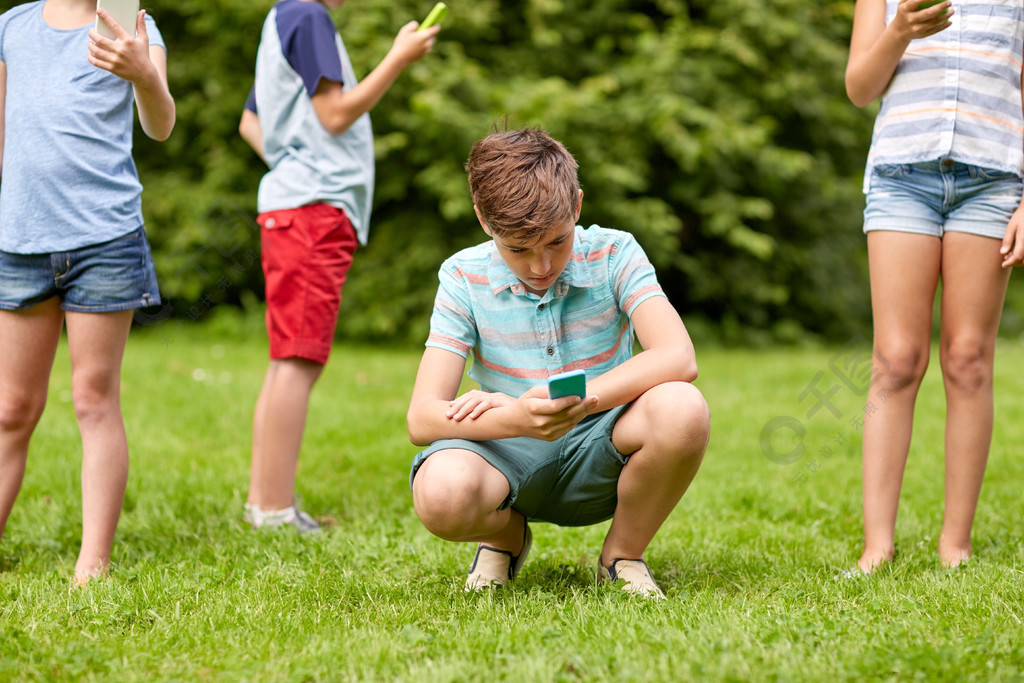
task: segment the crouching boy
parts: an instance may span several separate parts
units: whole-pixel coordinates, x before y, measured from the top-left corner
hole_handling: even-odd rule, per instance
[[[594,226],[585,229],[577,225],[582,205],[576,162],[563,145],[541,130],[528,129],[493,134],[475,143],[466,165],[476,216],[490,240],[455,254],[442,265],[429,335],[414,386],[408,417],[410,441],[426,448],[415,457],[410,478],[415,510],[428,530],[446,540],[478,543],[465,588],[470,591],[502,586],[518,575],[532,544],[528,520],[575,527],[613,519],[599,555],[598,579],[622,581],[622,589],[648,597],[664,598],[644,561],[644,552],[695,476],[709,439],[709,411],[701,394],[691,383],[697,376],[695,353],[684,324],[658,284],[653,267],[631,234]],[[586,370],[587,397],[549,398],[545,378],[573,368]],[[469,374],[482,388],[457,395],[470,353],[473,359]],[[633,356],[634,333],[643,350]]]

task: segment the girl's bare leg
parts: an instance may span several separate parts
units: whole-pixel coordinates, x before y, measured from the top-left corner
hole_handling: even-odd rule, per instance
[[[120,383],[122,362],[133,313],[129,310],[107,313],[85,313],[67,312],[66,319],[72,374],[72,395],[83,446],[82,474],[83,535],[81,549],[75,568],[75,579],[81,583],[104,572],[109,566],[111,549],[123,502],[127,481],[129,461],[127,442],[120,404]]]
[[[871,231],[867,236],[874,330],[873,383],[867,400],[876,408],[865,413],[862,455],[863,485],[864,549],[857,565],[868,573],[893,557],[895,528],[900,492],[910,444],[915,400],[928,363],[933,304],[942,260],[942,241],[935,237],[892,231]]]
[[[54,298],[22,311],[0,311],[0,379],[0,533],[1,537],[23,480],[30,438],[44,410],[50,374],[64,318],[58,299]]]
[[[946,233],[943,240],[940,362],[942,366],[947,404],[945,447],[945,515],[938,550],[942,564],[954,567],[971,556],[971,531],[988,456],[993,426],[993,376],[995,343],[1010,271],[1000,267],[999,240],[963,233]]]

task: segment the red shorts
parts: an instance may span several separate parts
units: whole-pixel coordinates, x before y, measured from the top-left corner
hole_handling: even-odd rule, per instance
[[[330,354],[341,298],[341,291],[357,245],[355,231],[343,210],[323,203],[318,203],[293,209],[273,211],[260,214],[257,219],[261,227],[262,264],[265,277],[267,310],[266,325],[270,342],[270,357],[274,359],[299,358],[325,364]]]

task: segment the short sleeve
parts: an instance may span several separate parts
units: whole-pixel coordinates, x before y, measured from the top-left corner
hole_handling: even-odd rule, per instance
[[[5,36],[9,20],[9,12],[0,14],[0,62],[6,63],[6,60],[4,56],[4,50]]]
[[[160,31],[159,30],[155,21],[147,10],[145,17],[145,24],[150,46],[158,46],[167,51],[167,47]]]
[[[632,235],[623,232],[624,237],[617,246],[614,256],[608,261],[612,271],[610,280],[613,284],[616,299],[621,309],[629,316],[641,302],[654,296],[665,296],[657,278],[655,270],[642,248]]]
[[[454,262],[448,261],[443,264],[439,274],[439,285],[430,322],[430,332],[425,346],[440,348],[452,351],[464,357],[468,357],[476,341],[477,334],[467,282],[462,272]]]
[[[253,113],[258,113],[256,101],[255,83],[250,90],[244,106],[245,109]]]
[[[278,30],[284,55],[289,64],[302,79],[308,95],[313,96],[322,79],[343,83],[343,72],[336,39],[336,29],[325,7],[317,3],[297,2],[282,7],[277,14]]]

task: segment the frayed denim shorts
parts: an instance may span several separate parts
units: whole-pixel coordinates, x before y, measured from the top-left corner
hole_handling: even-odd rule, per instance
[[[411,467],[410,488],[420,466],[431,454],[448,449],[462,449],[474,452],[502,473],[509,482],[510,492],[498,509],[514,508],[529,519],[552,523],[563,526],[582,526],[594,524],[611,518],[615,512],[619,476],[629,457],[618,452],[612,443],[611,436],[618,419],[628,408],[630,403],[603,412],[587,416],[562,438],[552,442],[523,437],[483,441],[448,439],[435,442],[416,456]]]
[[[922,234],[941,238],[945,232],[961,232],[1002,240],[1013,212],[1020,206],[1024,184],[1017,174],[990,170],[946,159],[912,164],[879,165],[873,168],[869,179],[863,231],[884,230]]]
[[[157,305],[161,302],[150,248],[143,227],[119,238],[70,251],[41,254],[17,254],[0,251],[0,310],[23,310],[54,297],[59,297],[64,311],[98,313],[128,310]]]

